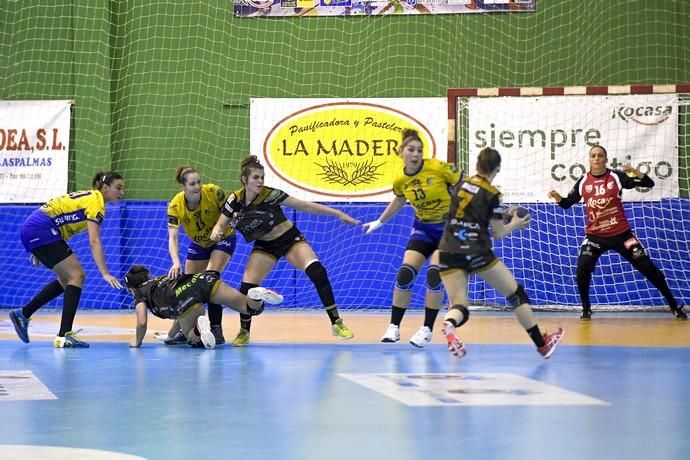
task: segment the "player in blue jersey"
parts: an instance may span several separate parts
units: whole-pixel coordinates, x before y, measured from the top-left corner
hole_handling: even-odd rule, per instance
[[[20,229],[22,243],[31,256],[34,265],[43,264],[57,275],[57,280],[49,282],[24,308],[10,311],[10,318],[20,339],[25,343],[29,343],[28,327],[31,316],[44,305],[58,296],[64,293],[62,317],[60,328],[53,345],[57,348],[87,348],[88,344],[76,337],[72,329],[85,278],[85,273],[78,259],[69,246],[66,241],[77,233],[88,231],[90,248],[95,262],[103,278],[112,288],[121,289],[121,285],[117,278],[111,275],[107,268],[100,237],[100,227],[105,217],[105,204],[120,201],[124,193],[125,182],[122,176],[115,172],[97,172],[92,181],[93,189],[71,193],[52,199],[36,210],[25,220]]]

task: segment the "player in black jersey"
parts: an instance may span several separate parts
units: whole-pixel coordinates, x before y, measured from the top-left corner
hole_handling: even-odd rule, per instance
[[[257,286],[249,290],[246,296],[219,280],[215,271],[170,277],[169,275],[150,278],[149,269],[140,265],[134,265],[130,269],[125,277],[125,284],[134,297],[137,320],[136,334],[130,343],[130,347],[140,347],[147,330],[147,310],[159,318],[176,319],[191,345],[202,343],[207,348],[214,348],[216,343],[208,317],[204,315],[205,309],[203,305],[209,302],[225,305],[243,314],[258,315],[263,311],[263,303],[278,304],[284,299],[281,295],[268,289]]]
[[[468,308],[468,277],[475,273],[506,297],[520,324],[524,327],[544,358],[549,358],[564,334],[562,327],[552,334],[542,334],[535,319],[526,293],[503,262],[494,256],[489,228],[495,239],[500,239],[515,230],[526,228],[530,221],[529,213],[519,218],[514,207],[506,211],[510,220],[505,224],[500,192],[491,183],[500,170],[501,157],[497,150],[487,147],[479,153],[476,166],[477,174],[460,181],[453,189],[450,208],[440,245],[440,268],[442,281],[450,300],[451,307],[445,317],[443,330],[450,352],[459,357],[466,355],[466,349],[456,333],[456,328],[466,323],[470,315]]]
[[[331,285],[326,270],[301,232],[283,213],[281,205],[309,213],[336,217],[346,224],[358,225],[359,221],[341,211],[317,203],[304,201],[290,196],[284,192],[264,185],[264,169],[255,155],[250,155],[241,161],[241,181],[244,186],[229,196],[223,208],[222,213],[211,234],[211,239],[216,241],[222,238],[223,233],[230,223],[249,242],[254,242],[243,276],[240,292],[245,293],[263,281],[281,257],[285,257],[292,266],[304,272],[313,283],[330,320],[333,335],[345,339],[353,338],[353,332],[345,326],[339,315]],[[241,329],[231,345],[244,346],[248,344],[250,336],[251,315],[241,315]]]

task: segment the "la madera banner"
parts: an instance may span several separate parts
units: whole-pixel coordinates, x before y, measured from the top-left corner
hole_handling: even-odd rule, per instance
[[[42,203],[55,196],[66,194],[68,185],[68,157],[70,126],[70,113],[71,101],[0,101],[0,203]]]
[[[393,199],[392,188],[393,179],[402,171],[404,165],[397,154],[403,129],[415,129],[423,140],[425,158],[437,158],[446,162],[448,131],[446,98],[346,99],[284,99],[256,98],[250,100],[250,140],[251,152],[259,157],[265,168],[265,183],[304,200],[339,202],[385,202]]]
[[[602,145],[608,151],[609,168],[618,168],[627,163],[649,175],[655,182],[653,189],[637,189],[624,192],[626,201],[650,201],[679,196],[678,171],[678,103],[676,94],[652,95],[515,97],[470,98],[467,104],[469,165],[473,171],[478,151],[487,146],[496,148],[502,156],[501,170],[495,180],[506,202],[550,202],[547,192],[554,189],[563,195],[567,194],[578,178],[589,170],[588,152],[593,145]]]
[[[368,16],[391,15],[417,15],[479,13],[498,13],[531,12],[536,11],[536,0],[368,0],[364,1],[352,0],[233,0],[234,15],[238,17],[298,17],[333,16]]]

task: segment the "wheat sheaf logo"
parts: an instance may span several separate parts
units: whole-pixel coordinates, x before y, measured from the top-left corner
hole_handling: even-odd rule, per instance
[[[367,161],[357,164],[353,171],[349,173],[337,163],[333,162],[327,158],[324,164],[315,163],[323,169],[323,172],[319,174],[325,182],[332,184],[339,184],[344,186],[351,185],[357,186],[357,185],[374,183],[378,177],[382,176],[382,173],[377,171],[385,163],[373,164],[373,161]]]
[[[403,164],[398,154],[403,129],[414,129],[419,133],[425,147],[425,157],[436,157],[436,147],[433,137],[425,126],[404,112],[387,106],[365,102],[355,102],[343,101],[310,106],[284,117],[274,125],[264,139],[263,152],[268,168],[283,180],[294,186],[306,191],[330,197],[370,197],[389,193],[395,176],[400,173]]]

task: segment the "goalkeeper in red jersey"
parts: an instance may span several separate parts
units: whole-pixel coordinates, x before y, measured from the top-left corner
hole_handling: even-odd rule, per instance
[[[590,320],[592,313],[589,292],[592,275],[598,260],[603,253],[609,250],[615,250],[656,287],[666,300],[674,316],[678,319],[687,320],[687,315],[676,301],[661,270],[655,265],[640,242],[633,233],[624,213],[621,196],[624,189],[632,189],[638,187],[654,187],[654,182],[650,177],[629,165],[623,166],[622,171],[607,168],[608,157],[606,149],[601,146],[593,146],[589,152],[590,171],[577,181],[567,196],[563,197],[555,190],[550,191],[549,196],[565,209],[582,200],[585,208],[587,221],[586,234],[581,246],[576,269],[576,278],[578,289],[582,302],[582,320]]]

